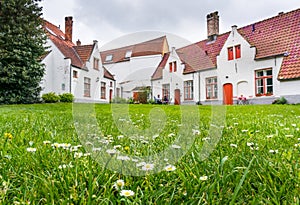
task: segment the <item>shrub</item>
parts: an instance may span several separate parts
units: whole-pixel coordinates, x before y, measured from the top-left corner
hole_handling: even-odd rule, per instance
[[[45,103],[54,103],[59,102],[60,98],[60,97],[53,92],[48,93],[44,94],[43,93],[42,98]]]
[[[272,104],[287,104],[287,100],[283,97],[281,97],[277,99],[272,102]]]
[[[116,97],[112,99],[112,103],[124,104],[127,103],[127,100],[123,98],[119,97]]]
[[[60,98],[60,102],[65,102],[70,103],[74,101],[74,95],[70,93],[66,93],[59,95]]]

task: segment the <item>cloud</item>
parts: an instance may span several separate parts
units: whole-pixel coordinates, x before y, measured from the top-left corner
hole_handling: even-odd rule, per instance
[[[230,31],[232,25],[236,25],[240,27],[274,16],[281,11],[289,11],[300,8],[300,0],[279,1],[269,0],[191,0],[187,1],[179,0],[166,1],[162,0],[91,0],[87,1],[83,0],[68,0],[66,1],[54,0],[44,2],[47,15],[51,15],[55,16],[56,23],[60,17],[63,24],[64,16],[69,15],[74,15],[75,32],[75,36],[79,36],[83,43],[86,41],[91,42],[96,38],[100,43],[106,43],[118,37],[132,33],[144,31],[159,31],[172,33],[194,42],[202,40],[206,37],[206,15],[215,11],[219,11],[220,19],[220,33]]]

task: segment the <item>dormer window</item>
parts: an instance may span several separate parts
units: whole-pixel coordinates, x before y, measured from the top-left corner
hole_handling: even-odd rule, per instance
[[[131,57],[132,53],[132,50],[127,50],[129,51],[126,51],[125,57],[126,59]]]
[[[106,62],[111,61],[112,61],[113,57],[113,55],[111,54],[109,55],[107,55],[105,59]]]

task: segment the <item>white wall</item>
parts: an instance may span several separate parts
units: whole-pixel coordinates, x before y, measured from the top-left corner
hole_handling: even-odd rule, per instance
[[[255,55],[256,49],[249,44],[237,31],[236,29],[233,29],[230,34],[221,51],[220,54],[217,58],[218,75],[220,80],[219,95],[220,102],[223,98],[223,85],[230,82],[233,86],[233,94],[234,98],[240,96],[241,94],[249,98],[255,98],[255,71],[258,70],[268,68],[272,68],[273,74],[273,97],[279,93],[279,82],[277,79],[278,74],[282,61],[282,57],[264,59],[262,60],[255,60]],[[236,45],[241,45],[241,58],[228,61],[228,54],[227,47],[233,47]],[[259,98],[269,98],[265,96],[266,97],[256,97]]]
[[[52,46],[48,49],[51,50],[51,51],[42,62],[43,63],[45,64],[45,74],[41,82],[42,92],[41,90],[41,95],[45,93],[54,92],[58,94],[66,93],[70,92],[70,59],[65,59],[64,55],[62,54],[52,42],[51,40],[48,40],[47,43],[48,46]]]
[[[104,65],[110,73],[114,75],[117,83],[117,87],[120,88],[122,87],[123,92],[121,93],[121,97],[126,98],[132,97],[133,95],[131,91],[136,87],[145,86],[151,86],[151,77],[163,57],[160,55],[153,55],[151,56],[133,57],[128,61],[119,63],[111,64],[106,64]]]

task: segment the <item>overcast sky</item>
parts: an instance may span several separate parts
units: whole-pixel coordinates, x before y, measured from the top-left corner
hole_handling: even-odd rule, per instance
[[[233,24],[242,27],[250,24],[276,15],[281,11],[286,12],[300,8],[300,0],[43,0],[42,4],[44,18],[56,25],[60,25],[64,32],[64,16],[73,16],[73,41],[80,39],[83,44],[91,44],[94,40],[98,40],[100,46],[105,46],[115,40],[128,35],[133,37],[133,41],[137,39],[137,36],[146,35],[145,31],[153,31],[165,33],[173,34],[192,43],[205,39],[207,37],[206,22],[206,15],[215,11],[219,11],[220,21],[220,33],[230,31]],[[139,34],[131,35],[135,33]]]

